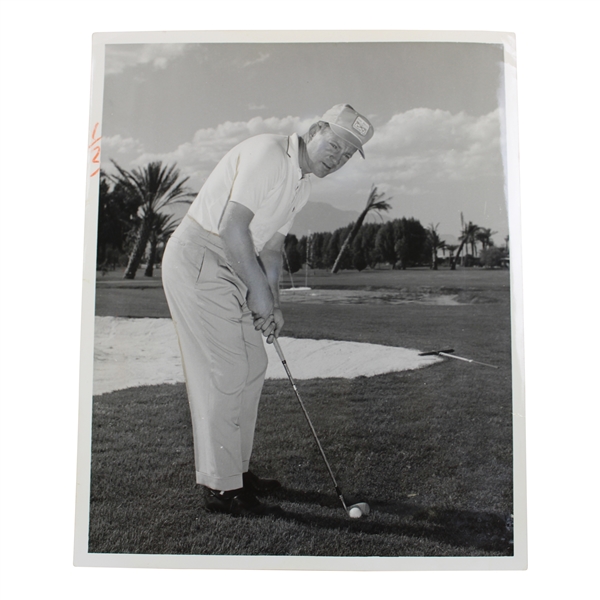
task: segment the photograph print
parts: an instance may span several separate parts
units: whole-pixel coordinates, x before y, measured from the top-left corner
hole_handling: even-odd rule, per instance
[[[82,566],[365,570],[526,568],[523,375],[514,35],[510,34],[443,32],[167,32],[95,34],[93,42],[92,90],[89,138],[75,564]]]

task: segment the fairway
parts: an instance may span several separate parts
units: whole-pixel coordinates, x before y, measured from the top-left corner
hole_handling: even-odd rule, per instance
[[[330,556],[504,556],[513,554],[512,418],[509,279],[507,272],[467,269],[453,272],[421,270],[329,274],[316,273],[308,284],[315,290],[348,290],[380,292],[348,303],[328,295],[326,301],[305,301],[283,295],[287,337],[340,340],[431,350],[452,347],[456,353],[500,366],[498,370],[447,360],[421,370],[352,379],[304,379],[298,386],[347,502],[367,501],[374,513],[356,522],[344,513],[288,381],[268,380],[262,396],[252,467],[261,475],[279,477],[285,488],[268,500],[285,509],[285,519],[245,519],[205,513],[194,479],[192,439],[184,384],[132,388],[96,396],[93,408],[91,500],[89,551],[93,553]],[[97,283],[97,314],[125,316],[165,316],[159,278],[122,283],[110,274]],[[453,294],[456,304],[436,304],[431,297]]]

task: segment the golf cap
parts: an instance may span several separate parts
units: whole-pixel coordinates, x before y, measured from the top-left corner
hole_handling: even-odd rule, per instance
[[[320,120],[324,122],[328,123],[334,133],[358,149],[362,157],[365,158],[364,152],[362,146],[372,138],[374,131],[373,127],[367,119],[356,111],[348,104],[337,104],[325,113]]]

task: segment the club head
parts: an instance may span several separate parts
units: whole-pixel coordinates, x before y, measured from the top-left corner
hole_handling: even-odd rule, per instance
[[[348,507],[348,514],[353,518],[359,518],[362,516],[366,516],[370,514],[370,509],[369,505],[365,502],[359,502]]]

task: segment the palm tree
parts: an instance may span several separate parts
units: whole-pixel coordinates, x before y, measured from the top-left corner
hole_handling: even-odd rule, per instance
[[[377,192],[377,187],[373,185],[364,209],[351,229],[341,247],[332,269],[332,273],[336,273],[339,269],[339,264],[342,256],[347,247],[350,245],[358,233],[368,213],[376,210],[378,215],[380,211],[387,211],[391,209],[391,206],[388,201],[392,199],[390,198],[384,200],[382,199],[385,194]]]
[[[480,230],[480,227],[476,225],[469,221],[469,222],[465,228],[466,244],[471,246],[471,255],[476,257],[477,253],[477,245],[476,247],[477,240],[477,236]]]
[[[446,244],[443,250],[445,254],[446,249],[449,253],[449,256],[451,264],[452,264],[454,257],[454,252],[458,247],[458,245],[456,245]]]
[[[161,242],[164,246],[179,224],[180,220],[171,215],[163,213],[159,213],[155,215],[153,226],[150,235],[150,247],[147,265],[144,275],[147,277],[153,277],[153,269],[158,257],[158,247]]]
[[[430,224],[427,232],[432,254],[432,260],[431,262],[433,270],[438,270],[438,258],[437,254],[438,250],[446,248],[446,242],[440,238],[437,230],[439,223],[435,225]]]
[[[461,220],[462,232],[459,238],[460,240],[460,244],[457,251],[455,256],[451,262],[451,270],[456,270],[456,263],[465,244],[471,244],[472,248],[475,243],[475,237],[480,228],[480,227],[476,225],[469,221],[466,225],[461,212]]]
[[[496,234],[498,232],[490,230],[492,228],[480,228],[479,232],[477,232],[475,236],[478,241],[482,243],[482,250],[486,250],[489,247],[494,245],[492,238],[491,240],[492,235]]]
[[[99,191],[97,253],[97,266],[102,267],[114,267],[119,258],[123,253],[128,233],[133,227],[137,227],[138,220],[136,216],[139,208],[139,202],[130,198],[120,186],[111,186],[111,180],[102,169],[100,173]]]
[[[189,180],[188,176],[179,182],[180,173],[176,166],[163,166],[160,161],[150,163],[143,168],[126,171],[113,160],[112,161],[119,174],[111,176],[112,181],[121,185],[129,195],[139,201],[140,207],[138,214],[141,220],[136,234],[136,238],[124,276],[127,279],[134,279],[150,237],[156,216],[165,206],[177,203],[190,203],[194,193],[183,185]]]

